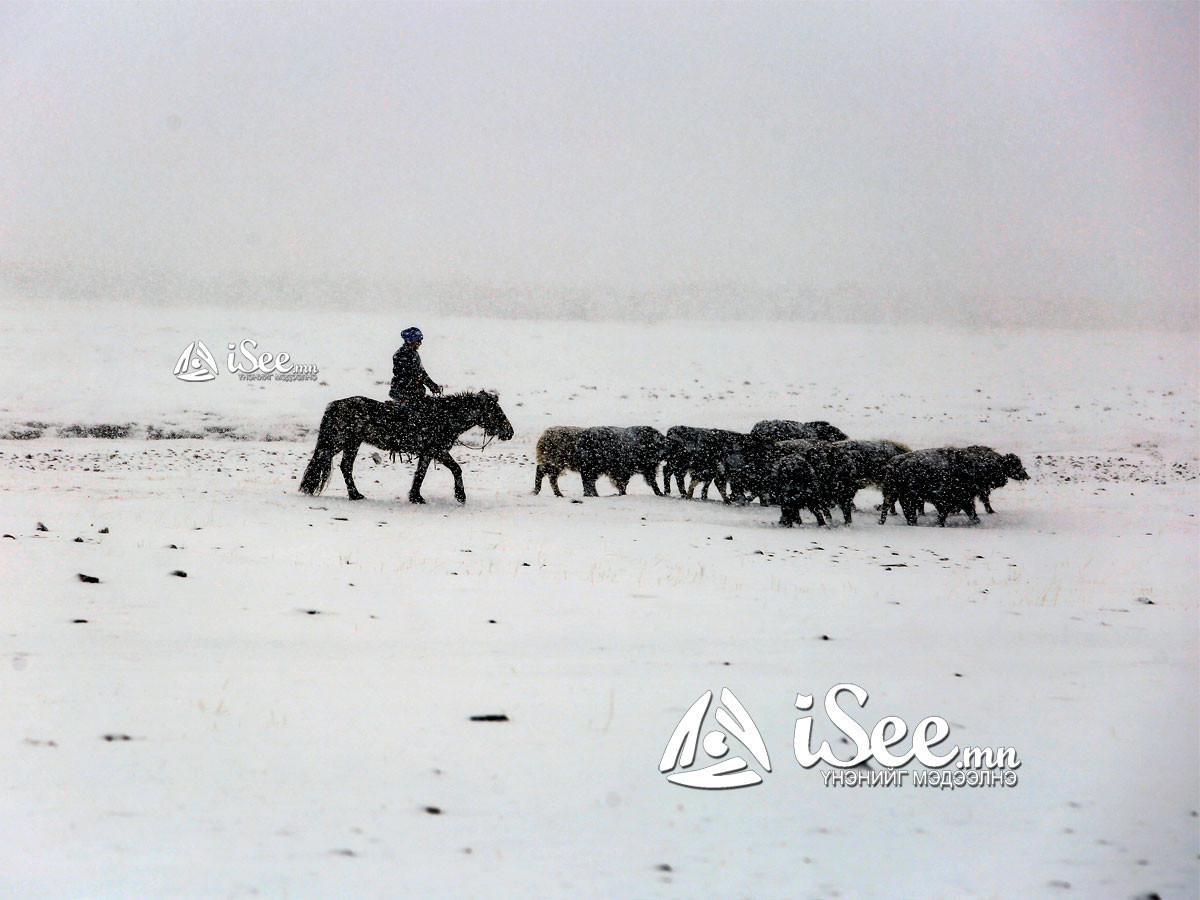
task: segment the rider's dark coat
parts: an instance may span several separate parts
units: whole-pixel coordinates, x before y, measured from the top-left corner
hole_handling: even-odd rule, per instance
[[[393,357],[393,377],[388,397],[399,402],[406,402],[424,399],[426,387],[435,393],[441,389],[429,376],[424,368],[417,350],[412,344],[406,344],[397,350]]]

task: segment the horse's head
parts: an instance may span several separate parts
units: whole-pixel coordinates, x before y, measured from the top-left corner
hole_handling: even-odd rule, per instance
[[[477,393],[479,417],[478,423],[488,436],[496,436],[505,441],[510,440],[514,435],[514,430],[499,403],[497,394],[490,391],[481,391]]]

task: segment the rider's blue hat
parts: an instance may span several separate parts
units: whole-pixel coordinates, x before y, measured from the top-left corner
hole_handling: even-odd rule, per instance
[[[402,339],[407,343],[413,343],[423,341],[423,335],[421,331],[418,327],[413,326],[404,330],[401,335]]]

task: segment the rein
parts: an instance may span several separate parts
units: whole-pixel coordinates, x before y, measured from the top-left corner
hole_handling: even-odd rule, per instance
[[[495,439],[495,435],[490,435],[485,432],[485,436],[481,445],[477,446],[472,445],[462,440],[461,436],[455,440],[455,445],[474,450],[485,450],[488,445]]]

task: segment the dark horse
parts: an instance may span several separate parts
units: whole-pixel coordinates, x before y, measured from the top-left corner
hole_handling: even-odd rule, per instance
[[[456,499],[462,504],[466,499],[461,467],[449,454],[449,449],[463,432],[480,425],[486,434],[507,441],[513,437],[514,431],[494,392],[480,391],[433,397],[424,400],[411,416],[412,422],[402,422],[396,406],[358,395],[329,403],[321,421],[316,448],[300,484],[301,492],[315,494],[323,490],[329,478],[333,457],[339,452],[343,453],[340,465],[351,501],[364,498],[353,482],[353,464],[363,441],[386,451],[416,454],[419,459],[408,498],[412,503],[424,503],[420,489],[431,459],[444,465],[453,474]]]

